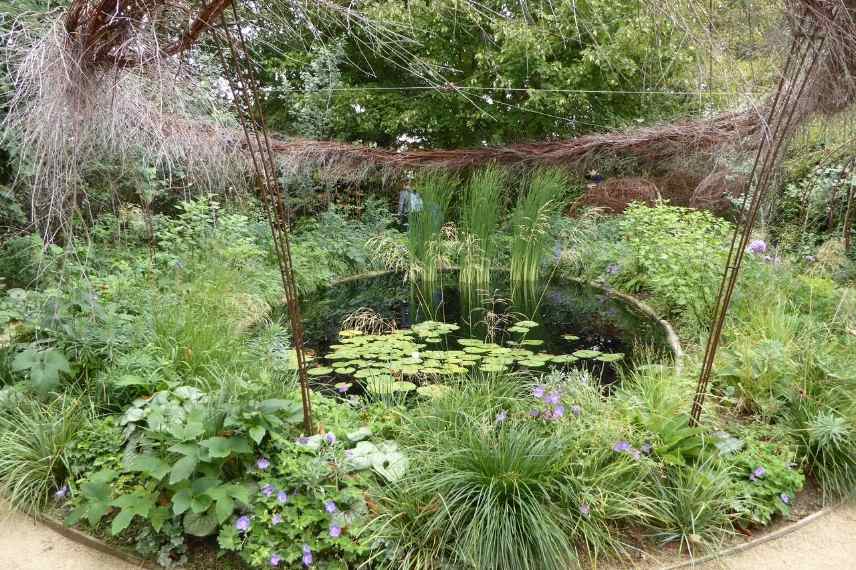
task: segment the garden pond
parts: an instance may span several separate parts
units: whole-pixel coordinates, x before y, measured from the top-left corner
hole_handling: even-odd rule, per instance
[[[390,272],[342,280],[303,301],[306,345],[313,358],[309,373],[317,387],[335,387],[342,393],[367,390],[379,394],[417,390],[426,396],[437,391],[442,377],[462,374],[473,369],[490,374],[515,369],[546,369],[571,366],[588,368],[604,385],[616,381],[619,366],[633,366],[643,346],[667,352],[666,333],[659,322],[599,286],[556,278],[513,288],[504,273],[494,274],[489,287],[461,286],[455,271],[447,271],[434,282],[407,282],[401,274]]]

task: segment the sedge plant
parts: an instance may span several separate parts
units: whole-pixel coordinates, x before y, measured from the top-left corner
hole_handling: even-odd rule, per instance
[[[463,248],[459,277],[461,284],[477,284],[486,288],[489,284],[492,259],[496,251],[496,234],[502,211],[504,175],[500,169],[493,165],[474,174],[468,184],[461,207],[460,219],[463,232],[462,240]]]
[[[414,188],[421,200],[421,207],[410,212],[409,217],[408,240],[411,259],[411,275],[420,275],[426,281],[436,281],[438,274],[438,267],[443,257],[442,242],[442,231],[456,183],[453,177],[443,172],[429,172],[415,181]]]
[[[511,216],[510,223],[512,234],[510,273],[512,282],[517,284],[537,281],[540,274],[541,261],[550,247],[550,222],[553,215],[560,210],[568,190],[568,179],[562,172],[554,169],[543,169],[534,173],[529,182],[527,189],[521,192]]]

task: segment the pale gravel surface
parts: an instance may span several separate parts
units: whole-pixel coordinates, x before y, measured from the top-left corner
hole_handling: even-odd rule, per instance
[[[696,566],[699,570],[856,570],[856,506],[850,505],[836,510],[792,533],[742,552],[729,558]],[[136,566],[80,545],[23,515],[9,512],[0,504],[0,570],[135,570]],[[658,567],[648,564],[645,569]]]
[[[28,517],[19,513],[10,513],[4,505],[0,504],[0,569],[5,570],[134,570],[138,567],[121,560],[76,543]]]

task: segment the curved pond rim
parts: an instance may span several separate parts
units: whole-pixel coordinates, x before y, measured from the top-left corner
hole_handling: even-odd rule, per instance
[[[558,277],[554,283],[564,281],[574,283],[600,291],[606,296],[626,303],[645,315],[663,331],[668,346],[673,356],[675,373],[680,376],[684,373],[684,367],[685,353],[675,330],[671,323],[660,315],[649,305],[636,297],[592,281],[571,277]],[[351,275],[336,279],[327,284],[325,288],[329,288],[364,280],[396,274],[402,274],[402,272],[394,270],[378,270]],[[458,267],[450,266],[439,270],[444,273],[458,271]]]

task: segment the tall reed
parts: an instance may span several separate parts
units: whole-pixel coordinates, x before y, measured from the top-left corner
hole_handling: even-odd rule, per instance
[[[555,169],[542,169],[535,172],[529,182],[528,189],[521,192],[511,216],[511,226],[512,236],[510,274],[513,283],[534,282],[538,279],[542,259],[551,246],[549,229],[551,217],[562,208],[569,184],[566,175]]]
[[[435,171],[421,176],[414,185],[414,189],[421,199],[421,208],[410,212],[408,235],[411,259],[411,275],[420,275],[426,281],[436,281],[438,266],[443,257],[442,238],[442,230],[456,183],[455,178],[446,173]]]
[[[461,209],[460,219],[463,232],[462,240],[463,248],[459,278],[462,284],[478,284],[485,286],[489,285],[491,264],[496,248],[496,237],[497,229],[502,213],[502,202],[505,177],[503,171],[493,164],[473,175],[466,189]]]

